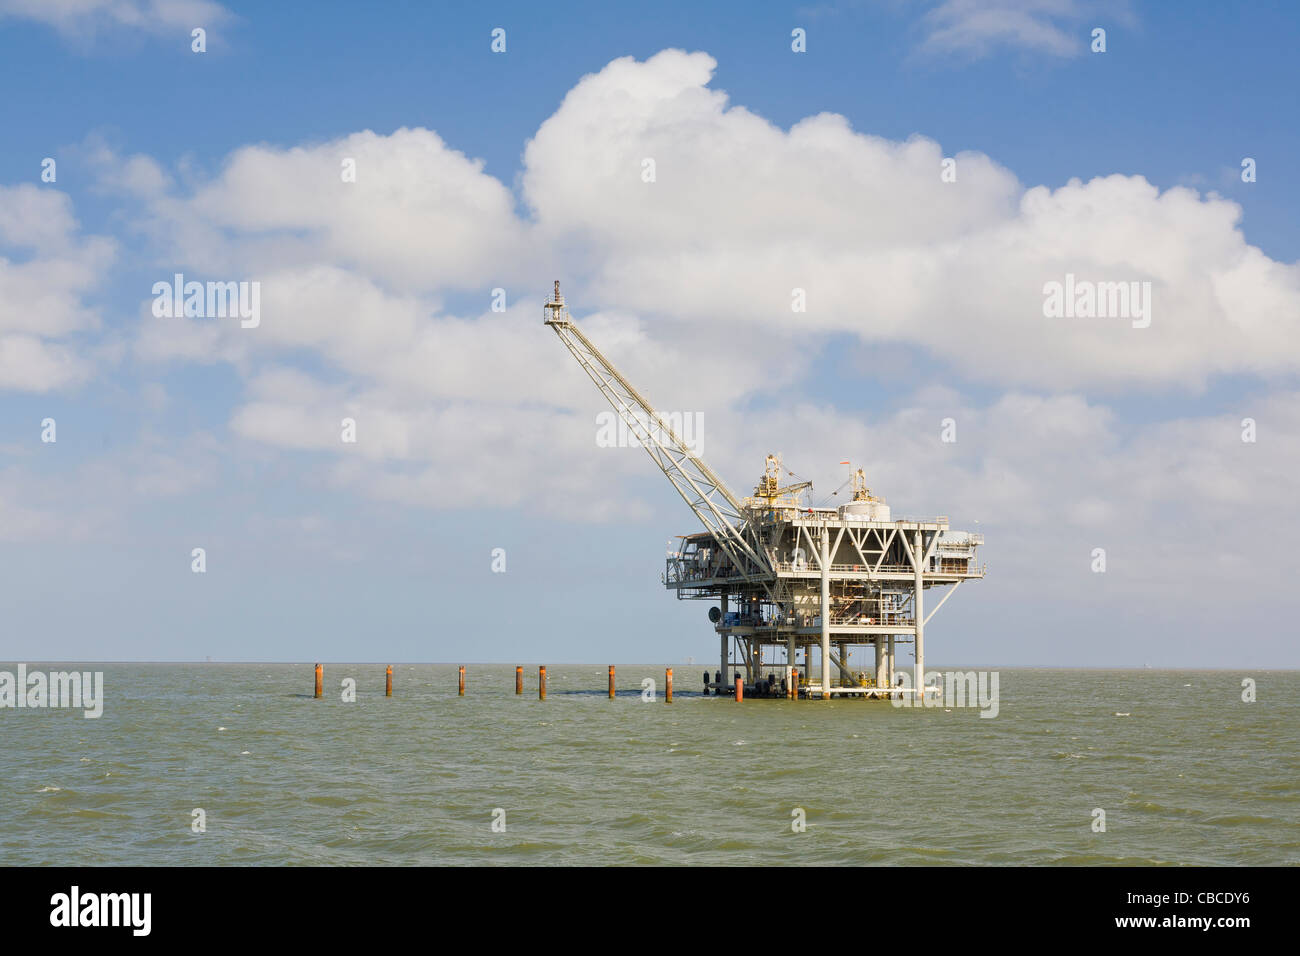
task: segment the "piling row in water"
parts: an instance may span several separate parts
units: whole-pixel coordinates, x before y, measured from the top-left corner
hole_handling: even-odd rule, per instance
[[[314,698],[319,699],[323,697],[323,666],[319,662],[315,666],[315,679]],[[673,697],[673,668],[665,668],[665,701],[671,704]],[[790,682],[786,695],[787,699],[798,699],[798,669],[792,669]],[[547,692],[547,672],[545,666],[539,666],[538,678],[539,682],[539,699],[545,700]],[[608,665],[608,698],[614,700],[616,671],[615,664]],[[393,667],[388,664],[385,677],[385,697],[393,697]],[[458,696],[466,696],[466,667],[462,665],[458,669]],[[517,666],[515,670],[515,695],[523,695],[523,666]],[[743,683],[738,673],[735,681],[734,696],[735,701],[743,701]]]

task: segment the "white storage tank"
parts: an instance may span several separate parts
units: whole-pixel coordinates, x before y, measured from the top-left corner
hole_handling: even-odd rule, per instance
[[[842,518],[856,518],[860,520],[890,521],[890,508],[883,499],[873,497],[865,500],[856,500],[841,506],[838,511]]]

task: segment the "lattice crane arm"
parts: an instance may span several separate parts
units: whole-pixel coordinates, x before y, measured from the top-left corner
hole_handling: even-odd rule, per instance
[[[804,481],[799,483],[776,489],[769,497],[773,497],[780,496],[812,487],[813,481]]]
[[[746,576],[767,573],[771,568],[766,555],[749,541],[744,532],[747,523],[742,504],[719,477],[676,433],[652,406],[577,327],[568,314],[556,281],[554,299],[545,303],[545,324],[551,327],[658,466],[741,573]]]

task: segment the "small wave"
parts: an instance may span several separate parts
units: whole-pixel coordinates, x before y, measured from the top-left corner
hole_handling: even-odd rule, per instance
[[[1245,815],[1235,815],[1204,819],[1202,822],[1207,825],[1225,825],[1230,826],[1245,825],[1250,826],[1273,825],[1280,822],[1274,819]]]
[[[40,789],[37,793],[61,792],[61,788],[53,786],[48,786]]]
[[[80,808],[71,811],[74,816],[83,817],[91,819],[119,819],[124,820],[129,818],[124,814],[88,808]]]
[[[1131,712],[1114,712],[1113,716],[1120,717],[1126,717],[1131,716]]]

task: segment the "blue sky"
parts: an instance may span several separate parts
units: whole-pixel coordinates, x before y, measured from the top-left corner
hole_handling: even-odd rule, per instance
[[[926,645],[935,663],[1295,667],[1300,660],[1282,622],[1298,611],[1281,558],[1258,547],[1300,517],[1288,491],[1300,454],[1296,389],[1300,243],[1294,6],[995,2],[987,19],[965,2],[605,5],[270,5],[113,1],[68,15],[55,3],[0,3],[4,144],[0,152],[0,258],[12,266],[6,331],[44,350],[0,373],[0,563],[6,572],[0,657],[130,659],[323,659],[678,662],[716,652],[701,604],[675,602],[657,583],[667,539],[696,525],[640,450],[597,448],[590,436],[599,398],[539,319],[548,280],[563,278],[576,316],[660,406],[704,414],[707,458],[744,494],[771,450],[817,481],[817,499],[840,484],[839,460],[862,461],[899,513],[943,513],[986,534],[990,576],[948,602]],[[1151,336],[1119,326],[1061,332],[1022,310],[1048,278],[1093,271],[1101,281],[1153,276],[1162,297]],[[270,298],[263,329],[150,323],[150,286],[180,270],[199,278],[262,280]],[[818,314],[796,322],[762,283],[782,262],[799,263]],[[662,174],[648,205],[613,173],[654,145]],[[312,172],[354,153],[363,157],[360,200],[321,185]],[[958,160],[960,194],[907,180],[930,150]],[[362,455],[320,436],[358,408]],[[490,288],[507,288],[511,310],[501,317],[486,307]],[[207,24],[208,52],[190,52],[190,26]],[[940,419],[959,422],[957,445],[938,445]],[[1257,444],[1237,438],[1245,416],[1260,421]],[[207,549],[208,573],[190,573],[191,548]],[[490,573],[493,547],[507,548],[508,573]],[[1088,569],[1096,546],[1111,555],[1105,576]],[[39,442],[43,418],[57,419],[58,443]],[[57,158],[57,182],[40,182],[42,158]],[[1257,160],[1258,181],[1241,182],[1242,158]],[[417,189],[426,160],[446,175]],[[1087,49],[1096,26],[1106,29],[1106,53]],[[793,28],[807,30],[807,53],[791,52]],[[506,29],[506,53],[489,49],[495,27]],[[427,379],[408,359],[429,355]]]
[[[1294,113],[1295,70],[1290,53],[1300,25],[1300,12],[1285,2],[1232,10],[1215,3],[1137,4],[1079,21],[1108,27],[1107,54],[1063,58],[1002,45],[990,56],[920,54],[922,3],[855,3],[819,5],[658,3],[652,6],[569,3],[556,12],[527,4],[379,4],[376,16],[358,16],[354,4],[325,3],[229,6],[238,16],[205,59],[190,54],[183,30],[155,38],[99,27],[84,41],[71,40],[41,23],[9,18],[2,36],[6,75],[16,92],[6,103],[8,146],[0,160],[5,181],[23,180],[31,153],[82,141],[91,129],[121,137],[125,146],[171,164],[185,155],[208,167],[249,141],[289,145],[332,138],[355,130],[427,125],[508,183],[517,172],[523,144],[578,78],[623,55],[643,59],[667,47],[709,51],[719,62],[714,85],[783,127],[820,110],[841,113],[857,128],[899,140],[919,131],[950,147],[993,154],[1028,183],[1058,186],[1070,178],[1134,172],[1163,187],[1185,183],[1226,191],[1243,206],[1254,244],[1291,261],[1300,254],[1293,227],[1300,186],[1286,171],[1300,149],[1296,124],[1278,120]],[[1269,158],[1260,189],[1247,189],[1235,176],[1242,154]],[[788,57],[790,29],[799,24],[809,31],[809,54]],[[485,55],[496,26],[507,28],[507,55]]]

